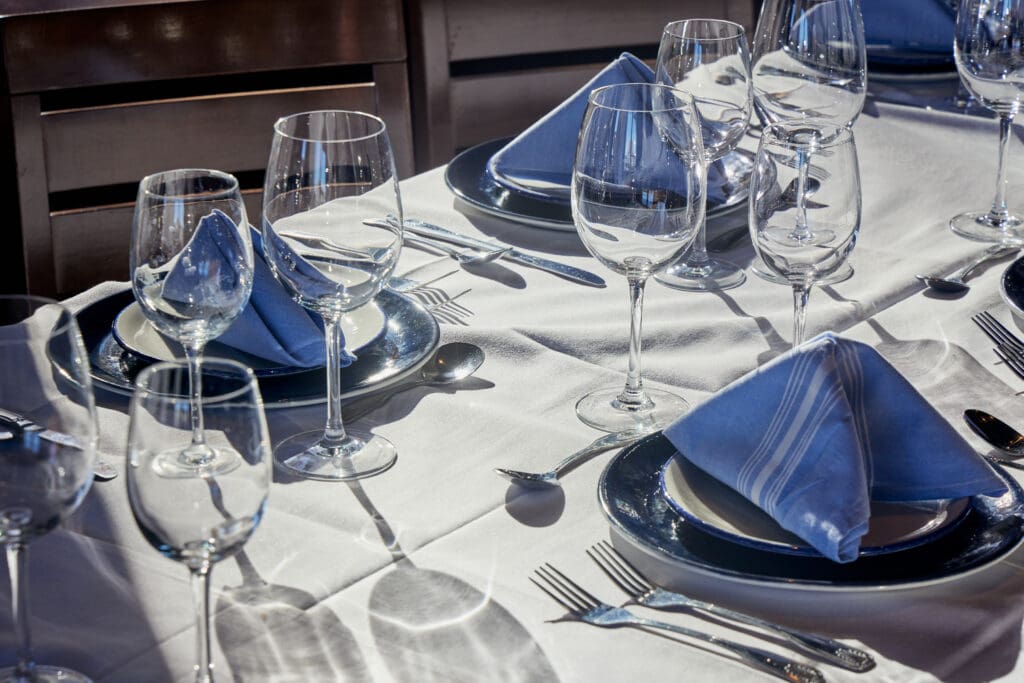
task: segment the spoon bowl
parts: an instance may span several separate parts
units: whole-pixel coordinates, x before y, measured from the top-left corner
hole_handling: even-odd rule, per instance
[[[1002,451],[1010,459],[1018,459],[1024,457],[1024,435],[989,413],[976,409],[969,409],[964,412],[964,417],[969,426],[982,438],[991,445]]]
[[[460,381],[474,374],[484,361],[485,355],[482,349],[474,344],[459,342],[451,342],[438,348],[431,360],[420,369],[420,383],[432,385],[442,385]]]

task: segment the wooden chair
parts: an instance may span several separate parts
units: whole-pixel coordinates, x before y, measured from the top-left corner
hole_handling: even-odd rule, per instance
[[[2,263],[4,288],[63,297],[107,279],[127,279],[131,216],[138,180],[149,172],[180,167],[211,167],[237,174],[245,192],[252,223],[260,219],[260,191],[275,119],[283,115],[303,110],[344,108],[375,112],[387,121],[402,176],[412,173],[413,163],[404,23],[400,0],[212,0],[157,3],[150,0],[50,0],[43,5],[55,11],[17,13],[0,18],[7,86],[0,112],[0,128],[13,144],[14,156],[3,169],[21,218],[2,229],[8,243],[19,241],[22,247]]]
[[[520,0],[511,3],[492,0],[407,0],[410,49],[410,84],[413,100],[413,120],[418,170],[422,170],[448,162],[456,151],[487,140],[516,134],[568,96],[623,50],[630,50],[643,59],[654,60],[664,24],[677,19],[705,17],[730,19],[743,25],[752,33],[757,2],[753,0],[616,0]]]

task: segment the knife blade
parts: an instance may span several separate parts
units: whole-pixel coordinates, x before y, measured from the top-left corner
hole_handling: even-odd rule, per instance
[[[15,438],[18,433],[29,432],[36,433],[39,438],[64,446],[81,450],[85,450],[81,441],[72,435],[46,428],[16,413],[0,408],[0,440]],[[117,470],[109,462],[98,456],[94,462],[94,476],[101,480],[109,480],[117,477]]]
[[[566,264],[518,250],[514,248],[502,257],[503,258],[555,274],[564,278],[590,286],[604,288],[606,284],[603,278],[588,271]],[[402,223],[405,229],[415,234],[440,240],[465,247],[493,250],[505,246],[452,231],[436,225],[413,219],[407,219]]]

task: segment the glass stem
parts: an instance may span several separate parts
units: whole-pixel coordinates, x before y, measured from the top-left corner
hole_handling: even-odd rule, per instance
[[[192,447],[205,450],[204,422],[202,410],[202,377],[201,373],[203,344],[189,344],[185,346],[185,351],[189,369],[190,395],[190,408],[192,432]]]
[[[627,376],[625,387],[622,393],[617,398],[618,402],[628,409],[636,409],[649,404],[650,400],[647,396],[643,387],[641,367],[641,343],[643,300],[646,277],[628,276],[631,315],[630,322],[630,339]]]
[[[810,235],[807,219],[806,200],[807,185],[809,170],[809,154],[801,148],[797,153],[796,160],[798,173],[796,193],[796,223],[793,235],[797,240],[806,241]]]
[[[709,261],[706,245],[706,236],[707,222],[705,218],[700,225],[687,257],[686,262],[689,266],[697,268],[705,267]],[[711,164],[705,160],[703,164],[703,174],[706,179]]]
[[[17,660],[13,673],[13,681],[20,683],[30,683],[35,680],[35,664],[31,651],[31,640],[28,603],[27,568],[28,547],[24,544],[15,542],[6,545],[6,554],[11,592],[11,601],[12,617],[17,643]]]
[[[799,346],[803,342],[804,338],[806,315],[806,309],[811,289],[811,284],[794,284],[792,285],[793,291],[794,311],[793,334],[793,347]]]
[[[1006,201],[1007,180],[1006,175],[1006,163],[1009,151],[1011,127],[1014,114],[1010,113],[1001,113],[999,117],[1000,121],[999,135],[1000,134],[996,191],[989,217],[992,224],[997,227],[1003,226],[1007,221],[1009,217]]]
[[[346,432],[343,423],[342,416],[341,361],[344,339],[339,317],[335,316],[331,318],[324,317],[327,370],[327,405],[328,409],[323,444],[325,448],[338,447],[346,438]]]
[[[213,683],[213,665],[211,659],[209,608],[210,596],[209,577],[212,567],[208,564],[195,568],[190,568],[193,598],[197,619],[197,663],[195,669],[196,674],[195,679],[197,683]]]

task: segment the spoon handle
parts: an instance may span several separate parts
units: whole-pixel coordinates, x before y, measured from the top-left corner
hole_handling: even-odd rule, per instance
[[[960,279],[964,278],[975,269],[987,261],[1003,256],[1020,249],[1020,245],[1006,245],[1001,243],[990,247],[983,252],[981,256],[956,272],[949,277],[952,279]]]
[[[627,446],[643,437],[647,434],[635,431],[624,432],[607,434],[599,438],[587,446],[571,454],[555,465],[550,471],[557,477],[564,471],[594,455],[614,448]]]

